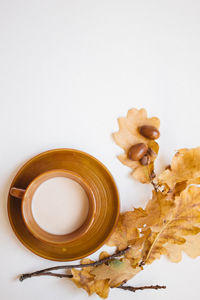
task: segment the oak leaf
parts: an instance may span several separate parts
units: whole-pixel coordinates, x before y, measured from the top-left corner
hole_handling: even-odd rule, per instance
[[[143,220],[147,215],[145,211],[141,208],[137,208],[132,211],[128,211],[124,213],[120,214],[118,221],[117,227],[111,237],[107,243],[108,246],[115,246],[120,250],[124,249],[125,248],[132,243],[131,242],[131,241],[139,238],[139,228],[143,227],[144,222]]]
[[[75,269],[71,269],[72,276],[73,274],[72,280],[76,285],[78,288],[82,288],[86,290],[88,294],[88,295],[92,295],[94,293],[98,294],[99,296],[103,298],[107,298],[109,293],[109,280],[107,279],[103,280],[99,280],[95,279],[95,275],[91,274],[92,270],[96,268],[92,266],[90,267],[84,267],[80,270]],[[92,263],[93,261],[89,259],[84,259],[80,261],[83,264]]]
[[[198,148],[188,149],[181,149],[177,151],[172,160],[171,167],[160,174],[159,179],[159,183],[162,184],[166,185],[171,189],[173,189],[178,183],[185,182],[186,184],[195,183],[199,181],[200,173],[200,147],[196,147]]]
[[[145,243],[143,261],[148,264],[152,263],[155,259],[160,257],[160,255],[164,254],[169,256],[169,249],[165,248],[167,243],[181,245],[187,242],[185,236],[198,234],[200,232],[200,228],[198,225],[200,222],[200,189],[196,186],[190,186],[182,192],[181,192],[180,196],[176,197],[174,203],[166,203],[165,206],[167,207],[166,214],[164,209],[160,219],[151,227],[152,233],[148,238]]]
[[[159,224],[159,220],[161,220],[163,215],[165,215],[168,210],[174,205],[173,202],[167,201],[164,199],[167,197],[160,192],[153,191],[152,198],[147,204],[145,210],[141,208],[136,208],[132,211],[128,211],[124,213],[120,214],[119,220],[116,229],[107,243],[107,245],[112,246],[116,246],[120,251],[128,246],[131,246],[132,251],[128,251],[125,256],[130,258],[131,255],[134,259],[138,258],[137,249],[139,250],[141,249],[146,237],[150,234],[151,226],[156,225],[154,224]]]
[[[140,237],[136,239],[131,241],[130,244],[129,248],[131,248],[125,254],[125,258],[129,259],[131,263],[132,266],[136,268],[139,266],[141,266],[141,262],[143,261],[143,250],[145,243],[147,239],[150,235],[151,234],[151,230],[152,229],[148,228],[142,231]]]
[[[108,264],[103,264],[98,266],[94,269],[91,272],[91,274],[95,275],[95,279],[98,280],[109,280],[109,283],[110,287],[114,287],[118,286],[127,281],[136,275],[141,269],[140,267],[135,267],[137,268],[132,267],[130,261],[127,259],[117,260],[119,259],[115,259],[110,261],[109,260]]]
[[[167,252],[166,255],[171,262],[173,262],[177,263],[181,261],[182,257],[182,252],[185,252],[189,257],[194,258],[200,256],[200,233],[198,233],[198,234],[190,236],[186,236],[185,239],[186,240],[184,244],[181,245],[171,244],[168,243],[165,247]]]
[[[158,144],[154,141],[148,139],[142,136],[138,131],[138,127],[145,125],[150,125],[155,127],[159,130],[160,123],[159,119],[155,117],[149,118],[147,117],[147,113],[145,109],[138,110],[134,108],[129,110],[126,117],[118,118],[119,131],[114,133],[113,137],[117,145],[124,149],[125,153],[118,156],[118,159],[124,164],[129,167],[133,170],[131,174],[132,174],[133,178],[141,182],[142,183],[146,183],[150,182],[151,178],[152,171],[154,170],[154,161],[157,155],[159,148]],[[127,153],[130,147],[139,143],[145,143],[152,151],[153,155],[150,156],[150,163],[146,166],[141,165],[139,161],[133,161],[128,158]]]
[[[174,202],[167,198],[168,197],[164,194],[162,192],[153,190],[152,195],[152,199],[148,201],[148,202],[145,209],[147,216],[145,220],[146,224],[146,228],[151,227],[149,228],[154,228],[157,226],[158,226],[162,225],[163,219],[169,212],[174,205]]]

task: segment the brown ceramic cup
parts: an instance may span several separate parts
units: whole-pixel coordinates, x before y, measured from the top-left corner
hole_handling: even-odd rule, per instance
[[[22,216],[26,226],[31,233],[37,238],[43,241],[55,244],[63,244],[71,241],[77,239],[86,233],[92,224],[95,216],[95,199],[93,193],[91,189],[85,180],[79,175],[71,171],[60,169],[56,169],[45,172],[33,179],[26,189],[26,190],[19,188],[13,186],[10,190],[10,195],[16,198],[21,199],[21,206]],[[37,188],[45,181],[49,179],[55,177],[64,177],[69,178],[79,183],[84,189],[88,197],[89,204],[89,208],[87,217],[83,224],[76,230],[70,233],[62,235],[58,235],[47,232],[40,227],[35,220],[33,216],[32,207],[32,202],[33,196]]]

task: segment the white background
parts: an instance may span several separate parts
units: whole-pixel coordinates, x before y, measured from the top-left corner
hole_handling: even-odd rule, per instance
[[[160,153],[156,169],[160,172],[169,161],[177,148],[200,146],[200,86],[199,82],[200,68],[200,0],[171,0],[165,1],[137,0],[78,0],[0,0],[0,161],[0,300],[69,299],[88,299],[86,292],[76,288],[69,280],[53,278],[34,278],[21,283],[16,279],[19,273],[32,271],[57,264],[38,257],[26,249],[17,239],[12,231],[8,221],[6,206],[9,185],[20,166],[34,155],[49,149],[61,147],[70,147],[83,150],[95,156],[109,168],[117,183],[121,198],[121,207],[123,211],[134,206],[143,206],[151,195],[151,187],[134,182],[128,175],[129,169],[121,164],[115,157],[122,151],[112,142],[111,133],[117,129],[117,116],[124,116],[130,107],[145,107],[151,116],[158,116],[161,120]],[[155,291],[140,291],[134,294],[127,292],[113,289],[110,293],[109,299],[131,299],[166,300],[170,299],[183,300],[190,298],[197,300],[200,292],[199,279],[199,267],[200,259],[192,260],[185,256],[180,264],[172,264],[164,258],[154,262],[129,282],[134,285],[167,284],[167,290]],[[95,295],[90,299],[99,299]]]

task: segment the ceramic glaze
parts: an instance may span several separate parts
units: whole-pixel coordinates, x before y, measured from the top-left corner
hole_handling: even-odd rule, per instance
[[[87,195],[85,191],[80,184],[73,180],[65,177],[54,177],[43,182],[37,189],[34,194],[32,202],[32,209],[33,215],[35,220],[42,229],[50,233],[60,235],[70,233],[76,230],[83,224],[86,219],[88,214],[89,204]]]
[[[120,203],[117,188],[112,176],[105,166],[92,156],[84,152],[73,149],[53,149],[42,153],[32,158],[22,166],[14,178],[9,189],[15,188],[17,189],[25,186],[25,183],[30,186],[29,192],[27,191],[25,196],[21,201],[13,196],[10,191],[8,198],[8,214],[10,223],[18,239],[30,250],[37,255],[50,260],[57,261],[71,261],[80,259],[84,257],[88,256],[99,249],[111,235],[117,223],[120,209]],[[45,236],[34,226],[35,219],[29,214],[32,210],[32,189],[36,186],[39,181],[41,185],[44,180],[36,179],[39,177],[43,178],[43,175],[48,180],[57,176],[70,178],[82,183],[85,187],[89,200],[89,212],[93,221],[86,233],[82,232],[76,237],[69,242],[68,237],[61,235],[53,235],[47,232]],[[38,174],[38,177],[33,178],[33,174]],[[94,211],[91,205],[94,200]],[[74,176],[70,175],[72,172]],[[92,210],[94,214],[92,217]],[[49,237],[46,235],[52,235]]]

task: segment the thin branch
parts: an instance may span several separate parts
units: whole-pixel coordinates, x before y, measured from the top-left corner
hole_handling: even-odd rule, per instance
[[[151,183],[155,191],[158,192],[159,190],[159,186],[152,180],[151,179]]]
[[[72,278],[73,276],[74,275],[61,274],[49,272],[43,272],[41,273],[35,274],[31,274],[30,278],[31,277],[46,276],[51,276],[61,278]],[[25,279],[24,276],[25,275],[21,275],[19,279],[21,281],[23,281]],[[26,275],[25,273],[27,279],[28,278],[29,278],[27,273]]]
[[[139,290],[152,289],[156,290],[159,289],[164,289],[167,287],[165,286],[155,285],[147,286],[143,286],[139,287],[127,286],[121,285],[117,287],[114,288],[117,288],[130,291],[133,292],[135,292]],[[74,275],[61,274],[49,272],[45,272],[36,274],[33,275],[32,273],[30,277],[47,276],[49,276],[61,278],[72,278],[73,276]],[[20,277],[20,281],[22,281],[24,280],[23,275]],[[26,278],[28,278],[27,276]],[[125,281],[124,283],[126,283]]]
[[[150,182],[152,185],[155,191],[158,192],[158,190],[159,186],[154,182],[154,180],[156,176],[155,172],[153,169],[149,177],[150,181]]]
[[[57,266],[53,267],[44,269],[30,273],[22,274],[19,279],[21,281],[26,280],[24,279],[30,278],[34,276],[39,276],[39,274],[46,273],[50,271],[56,270],[67,269],[78,268],[96,266],[103,264],[110,260],[111,260],[116,257],[119,257],[125,254],[130,248],[131,247],[128,247],[123,250],[117,252],[110,256],[100,260],[93,262],[94,263],[82,264],[69,265]],[[55,275],[51,275],[49,276],[53,276]]]
[[[129,286],[125,286],[121,285],[119,286],[115,288],[117,288],[130,291],[132,292],[136,292],[138,290],[153,289],[155,290],[160,289],[164,289],[167,287],[165,286],[156,285],[146,286],[137,287]]]
[[[156,192],[161,192],[161,194],[164,190],[164,186],[162,186],[155,182],[154,179],[156,178],[156,174],[155,174],[154,170],[153,170],[150,175],[149,177],[150,183],[151,183],[153,187]]]

